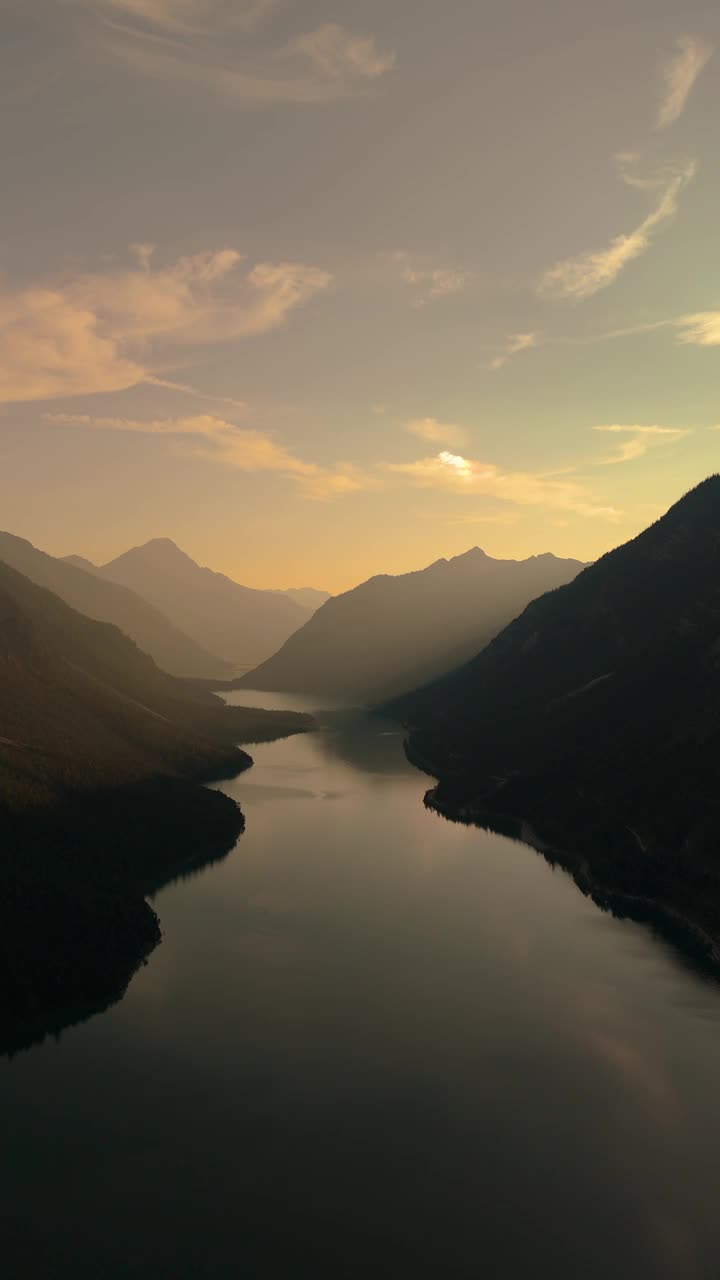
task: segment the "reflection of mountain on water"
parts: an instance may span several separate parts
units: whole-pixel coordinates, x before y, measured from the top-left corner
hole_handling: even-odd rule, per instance
[[[0,1054],[13,1054],[107,1009],[121,998],[134,974],[162,939],[158,918],[146,899],[171,883],[189,878],[228,856],[244,826],[241,813],[228,797],[204,788],[164,782],[70,801],[62,809],[6,824],[3,846],[12,856],[0,860],[1,911],[0,962],[4,980],[0,996]],[[12,911],[13,902],[22,903],[22,911]]]
[[[336,759],[364,773],[389,776],[412,775],[415,771],[406,758],[403,746],[404,734],[397,722],[357,709],[341,711],[325,711],[318,714],[319,727],[318,744],[323,754],[332,759]]]

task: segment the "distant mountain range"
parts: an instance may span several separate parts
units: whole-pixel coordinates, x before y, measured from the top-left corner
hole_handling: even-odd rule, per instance
[[[584,570],[573,582],[535,601],[468,665],[426,689],[396,701],[390,709],[411,727],[410,756],[441,780],[431,802],[447,814],[488,823],[497,814],[527,819],[548,847],[583,856],[605,886],[691,916],[698,928],[720,938],[720,476],[713,476],[688,494],[647,531]]]
[[[322,606],[327,600],[331,598],[331,593],[313,588],[292,588],[277,592],[275,593],[287,596],[302,607],[313,612]]]
[[[293,593],[246,588],[220,573],[201,567],[169,539],[158,538],[132,549],[105,565],[97,567],[77,556],[68,559],[104,580],[128,588],[150,603],[199,646],[236,668],[257,663],[272,654],[290,635],[307,621],[319,601],[327,598],[325,594],[308,588]]]
[[[176,627],[160,612],[135,592],[106,580],[96,574],[93,566],[77,557],[67,561],[56,559],[37,549],[30,543],[9,533],[0,532],[0,560],[28,578],[37,585],[49,589],[74,609],[97,621],[111,623],[119,628],[128,636],[164,670],[175,675],[221,679],[229,676],[233,668],[202,648]]]
[[[235,683],[240,687],[329,695],[367,702],[414,688],[470,658],[536,596],[570,581],[583,567],[580,561],[559,559],[548,553],[521,561],[495,560],[476,548],[450,560],[442,559],[417,572],[396,576],[376,576],[348,592],[330,599],[269,659]]]

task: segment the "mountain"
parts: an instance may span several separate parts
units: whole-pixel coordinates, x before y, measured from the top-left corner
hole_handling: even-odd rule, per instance
[[[238,667],[257,663],[273,652],[308,619],[311,611],[281,593],[251,589],[240,585],[224,575],[198,565],[169,539],[159,538],[132,549],[97,570],[105,580],[130,588],[163,612],[172,622],[205,648]]]
[[[491,822],[493,813],[527,819],[551,849],[581,854],[605,885],[693,919],[695,932],[720,938],[720,476],[713,476],[684,497],[648,530],[584,570],[573,582],[535,601],[468,665],[428,688],[397,701],[392,708],[411,728],[409,754],[441,781],[431,802],[450,815]]]
[[[309,728],[309,717],[231,707],[196,686],[165,674],[116,627],[89,619],[0,562],[0,1048],[6,1031],[5,1018],[45,1014],[47,1010],[91,999],[106,999],[122,987],[139,961],[160,938],[157,918],[144,897],[181,870],[228,852],[242,828],[242,814],[221,792],[196,785],[201,779],[237,773],[252,762],[235,744],[281,736]]]
[[[70,555],[60,558],[62,562],[83,570],[89,573],[97,573],[97,566],[92,562],[84,557],[77,555]]]
[[[56,559],[37,549],[30,542],[6,532],[0,532],[0,560],[35,583],[52,591],[73,608],[97,621],[111,623],[119,628],[132,639],[164,669],[172,674],[212,679],[227,677],[228,671],[224,663],[204,650],[137,594],[125,588],[103,580],[88,562],[76,557],[66,560]]]
[[[331,597],[331,593],[313,588],[291,588],[278,593],[288,597],[302,607],[312,612],[316,611],[319,608]]]
[[[250,762],[234,744],[266,737],[265,727],[290,725],[294,730],[307,724],[307,717],[230,707],[203,688],[166,674],[116,627],[90,620],[4,564],[0,564],[0,814],[61,801],[67,793],[93,791],[133,783],[149,777],[195,777]]]
[[[348,697],[366,701],[408,690],[460,664],[474,654],[535,596],[573,578],[583,566],[576,560],[561,560],[547,554],[520,561],[492,559],[477,547],[451,560],[441,559],[420,571],[397,576],[376,576],[350,591],[328,600],[284,645],[277,654],[237,682],[238,686]]]

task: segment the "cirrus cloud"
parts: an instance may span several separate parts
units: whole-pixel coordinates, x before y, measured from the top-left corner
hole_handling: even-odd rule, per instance
[[[594,426],[593,431],[621,435],[629,437],[618,444],[616,452],[611,455],[598,460],[600,465],[610,465],[635,460],[644,456],[652,447],[674,444],[691,434],[691,428],[674,428],[655,425],[632,425],[611,424]]]
[[[488,367],[492,370],[498,370],[502,368],[516,355],[538,345],[538,335],[534,332],[512,334],[509,338],[506,347],[490,361]]]
[[[434,489],[465,497],[489,497],[513,507],[537,506],[556,512],[616,522],[622,515],[616,508],[599,502],[585,483],[570,472],[553,473],[505,470],[501,467],[446,450],[405,463],[378,462],[366,467],[347,460],[325,465],[303,459],[271,434],[209,414],[178,418],[135,419],[64,413],[47,413],[44,420],[56,427],[79,427],[90,430],[115,431],[167,438],[175,453],[250,473],[275,473],[294,483],[304,497],[321,500],[408,485],[423,489]]]
[[[328,23],[291,41],[285,48],[285,53],[301,55],[308,59],[321,73],[337,80],[347,75],[374,80],[392,70],[396,63],[395,51],[382,49],[373,36],[358,35],[345,29],[336,23]]]
[[[707,347],[720,345],[720,311],[704,311],[681,316],[674,322],[678,329],[677,339],[680,344]]]
[[[403,476],[421,488],[438,488],[465,495],[488,496],[517,506],[539,506],[568,512],[587,517],[598,517],[613,521],[619,520],[621,514],[616,508],[596,502],[581,481],[552,474],[505,470],[494,464],[473,459],[444,450],[436,455],[422,458],[411,463],[389,464],[386,468],[391,474]]]
[[[701,40],[691,36],[684,36],[677,40],[675,54],[663,65],[662,72],[664,84],[664,93],[657,112],[656,128],[661,131],[676,122],[684,110],[690,94],[699,76],[714,53],[713,47]]]
[[[85,273],[56,283],[0,292],[0,323],[4,335],[0,353],[0,402],[27,401],[126,389],[145,381],[157,381],[164,369],[179,362],[182,349],[266,334],[283,325],[294,310],[328,288],[332,278],[327,272],[295,262],[259,263],[247,270],[241,253],[229,248],[182,257],[153,271],[151,245],[135,246],[135,264],[100,273]]]
[[[93,57],[108,58],[149,79],[183,85],[238,104],[313,103],[330,102],[368,90],[369,83],[380,79],[395,67],[395,51],[382,47],[374,35],[355,32],[336,23],[326,23],[279,45],[249,38],[276,6],[276,0],[246,0],[241,5],[232,0],[74,0],[97,20],[79,28]]]
[[[628,185],[638,189],[659,191],[659,196],[652,210],[633,231],[616,236],[606,248],[591,251],[559,261],[542,276],[538,290],[539,294],[554,298],[573,298],[579,300],[589,297],[611,285],[627,265],[649,249],[658,230],[677,213],[679,195],[693,178],[697,170],[696,161],[689,161],[680,166],[667,166],[655,174],[643,178],[631,169],[638,157],[623,152],[618,158],[621,179]]]
[[[140,435],[165,437],[172,441],[175,452],[226,466],[247,473],[277,473],[296,482],[306,496],[318,499],[347,494],[374,487],[374,478],[351,463],[339,462],[330,467],[305,461],[265,432],[239,425],[210,414],[176,418],[134,419],[122,417],[64,413],[47,413],[44,420],[57,427],[70,426],[96,431],[128,432]]]

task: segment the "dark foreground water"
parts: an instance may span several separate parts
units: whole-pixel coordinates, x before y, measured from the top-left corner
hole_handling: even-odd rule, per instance
[[[406,763],[395,726],[328,711],[321,733],[254,749],[255,769],[227,787],[245,809],[248,831],[225,862],[164,890],[156,901],[166,938],[117,1006],[0,1066],[0,1268],[6,1277],[155,1278],[366,1280],[545,1277],[573,1280],[720,1276],[720,988],[697,975],[643,927],[604,916],[565,876],[521,844],[447,823],[421,805],[427,780]]]

